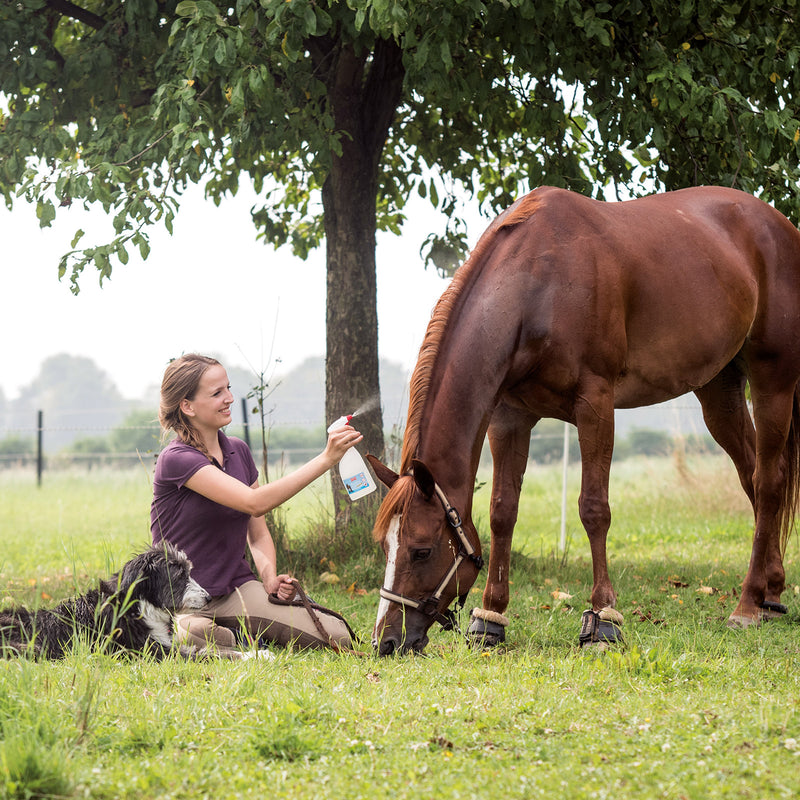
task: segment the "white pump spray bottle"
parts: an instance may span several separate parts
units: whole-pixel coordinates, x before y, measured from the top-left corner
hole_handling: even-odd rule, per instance
[[[341,478],[349,499],[354,501],[371,493],[377,488],[376,482],[363,459],[354,446],[345,452],[338,465]],[[341,416],[328,427],[327,432],[329,433],[350,423],[354,414]]]

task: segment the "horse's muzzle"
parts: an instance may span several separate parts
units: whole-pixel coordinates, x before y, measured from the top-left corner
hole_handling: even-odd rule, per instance
[[[376,645],[380,657],[396,654],[421,653],[428,643],[428,636],[423,634],[415,639],[408,635],[402,638],[384,634]]]

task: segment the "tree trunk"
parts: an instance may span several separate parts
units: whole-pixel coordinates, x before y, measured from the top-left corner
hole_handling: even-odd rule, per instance
[[[337,129],[341,133],[342,154],[334,157],[322,191],[327,249],[326,356],[326,424],[341,416],[367,407],[354,421],[354,426],[364,434],[364,440],[357,449],[383,457],[384,443],[379,378],[376,259],[376,208],[380,157],[400,95],[403,74],[399,51],[393,43],[379,43],[369,60],[346,47],[339,49],[327,84]],[[373,494],[351,506],[338,476],[332,476],[337,531],[344,531],[350,522],[358,519],[368,524],[374,515],[377,497]]]
[[[375,261],[375,207],[374,192],[370,195],[367,176],[356,168],[333,169],[323,189],[327,246],[326,356],[326,424],[345,414],[350,414],[364,406],[369,409],[355,419],[353,425],[364,434],[364,440],[357,449],[381,456],[384,448],[378,362],[377,309],[377,288]],[[332,481],[338,529],[348,524],[351,511],[372,509],[373,503],[361,500],[357,509],[351,509],[338,476],[334,475]]]

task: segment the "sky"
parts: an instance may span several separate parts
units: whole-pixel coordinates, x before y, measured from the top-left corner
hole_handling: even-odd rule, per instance
[[[256,197],[244,189],[218,207],[203,198],[200,188],[187,191],[170,236],[160,223],[151,230],[151,254],[144,262],[131,247],[128,265],[115,264],[111,279],[99,285],[97,273],[87,267],[77,297],[71,293],[68,277],[58,281],[58,263],[78,227],[86,231],[82,245],[104,243],[109,223],[102,210],[61,209],[51,229],[39,229],[34,207],[18,200],[11,212],[0,204],[0,240],[2,244],[2,306],[0,332],[4,343],[0,387],[9,401],[38,375],[43,360],[58,353],[89,357],[113,379],[124,398],[140,398],[151,385],[158,385],[168,360],[184,352],[198,351],[220,357],[224,364],[269,373],[279,358],[274,374],[284,374],[308,357],[325,354],[325,285],[324,246],[302,262],[285,247],[277,251],[257,240],[249,211]],[[436,213],[417,200],[401,237],[378,235],[378,308],[380,356],[412,369],[430,313],[447,284],[432,268],[424,269],[419,250]],[[469,230],[471,244],[476,240],[486,219]]]

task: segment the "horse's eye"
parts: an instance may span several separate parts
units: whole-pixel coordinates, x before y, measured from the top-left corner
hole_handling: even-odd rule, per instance
[[[412,551],[412,555],[411,557],[413,562],[418,562],[426,560],[430,557],[431,553],[430,547],[425,549],[417,549]]]

